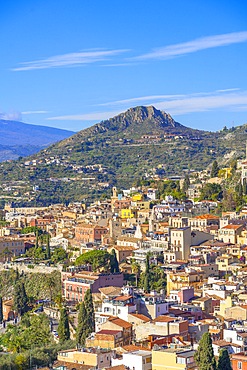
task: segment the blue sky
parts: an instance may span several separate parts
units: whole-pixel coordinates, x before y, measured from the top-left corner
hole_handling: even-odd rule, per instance
[[[138,105],[152,105],[171,114],[178,122],[191,127],[214,131],[219,130],[225,126],[230,127],[247,123],[247,5],[245,0],[92,0],[11,0],[0,2],[0,78],[1,84],[0,117],[7,119],[16,119],[28,123],[64,128],[77,131]]]

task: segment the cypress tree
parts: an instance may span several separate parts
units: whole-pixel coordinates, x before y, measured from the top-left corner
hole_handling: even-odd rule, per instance
[[[190,179],[188,174],[186,174],[184,180],[182,189],[184,193],[185,192],[188,190],[190,183]]]
[[[0,297],[0,323],[2,323],[3,319],[3,303],[1,295]]]
[[[113,273],[118,273],[119,271],[119,266],[118,261],[116,255],[115,249],[112,249],[110,257],[110,272]]]
[[[219,169],[218,162],[215,160],[212,165],[211,174],[211,178],[219,176],[218,175]]]
[[[21,315],[26,312],[27,312],[28,308],[28,299],[23,281],[17,281],[14,288],[14,306],[16,311]]]
[[[39,234],[37,229],[36,231],[36,237],[35,244],[35,248],[38,248],[39,244]]]
[[[49,259],[51,258],[50,241],[50,236],[48,232],[46,242],[46,258]]]
[[[95,318],[92,294],[89,288],[85,294],[84,301],[86,312],[86,323],[88,327],[88,334],[89,334],[95,331]]]
[[[143,284],[144,291],[145,293],[149,293],[151,289],[150,282],[151,278],[150,269],[149,259],[149,255],[147,253],[146,260],[145,272],[144,281],[144,286]]]
[[[220,350],[217,366],[217,370],[232,370],[231,362],[230,359],[229,354],[226,348],[224,348]]]
[[[60,318],[58,326],[58,330],[59,340],[60,343],[64,343],[65,341],[70,339],[69,321],[68,316],[67,310],[64,307],[60,309]]]
[[[199,343],[199,345],[197,351],[194,356],[194,358],[198,366],[198,370],[216,370],[216,361],[214,355],[212,344],[211,336],[210,333],[206,332],[207,333],[204,333]]]
[[[79,307],[78,320],[78,322],[76,334],[76,343],[81,345],[84,346],[87,335],[87,314],[84,302],[82,302]]]

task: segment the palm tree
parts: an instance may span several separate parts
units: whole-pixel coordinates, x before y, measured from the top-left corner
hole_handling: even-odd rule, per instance
[[[136,274],[135,275],[136,283],[136,288],[138,285],[138,280],[140,276],[140,270],[141,272],[140,266],[137,262],[133,262],[131,265],[132,273]]]

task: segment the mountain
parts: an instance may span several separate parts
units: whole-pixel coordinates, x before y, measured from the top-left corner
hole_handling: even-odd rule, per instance
[[[219,132],[210,132],[189,128],[177,122],[167,113],[158,110],[152,106],[146,107],[141,106],[129,109],[113,118],[98,123],[42,150],[38,153],[25,159],[1,164],[0,169],[0,199],[13,199],[20,204],[46,204],[59,202],[78,201],[88,201],[109,190],[112,185],[122,188],[132,186],[133,182],[141,178],[151,178],[175,176],[183,176],[188,169],[196,171],[206,169],[216,158],[221,166],[225,166],[233,159],[245,157],[245,143],[247,139],[247,125],[227,129],[225,128]]]
[[[20,156],[25,156],[30,155],[37,152],[46,147],[56,142],[64,139],[74,134],[75,133],[71,131],[58,129],[50,127],[28,124],[16,121],[4,120],[0,120],[0,135],[1,139],[0,150],[0,162],[5,160],[12,159],[16,159]]]

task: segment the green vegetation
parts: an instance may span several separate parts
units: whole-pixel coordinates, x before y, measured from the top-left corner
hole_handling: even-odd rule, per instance
[[[87,252],[78,257],[75,262],[75,265],[84,265],[89,263],[92,267],[93,271],[98,271],[96,270],[102,269],[105,271],[109,271],[111,255],[106,251],[102,250],[93,250],[88,252]]]
[[[216,370],[216,361],[214,355],[212,344],[211,334],[207,332],[203,334],[198,347],[197,351],[194,356],[194,358],[198,366],[198,370]]]
[[[14,287],[14,307],[15,309],[21,317],[28,309],[28,299],[25,288],[24,281],[22,280],[17,280]]]
[[[217,370],[232,370],[231,362],[230,359],[229,354],[226,348],[224,348],[220,350],[219,356],[217,364]]]
[[[59,342],[62,343],[63,343],[69,340],[70,339],[70,335],[69,322],[68,313],[66,308],[62,307],[60,310],[60,318],[58,328]]]
[[[118,261],[116,255],[115,249],[112,249],[110,256],[110,272],[113,273],[119,273],[119,266]]]
[[[216,159],[213,163],[211,171],[211,178],[217,177],[220,169],[218,165],[218,161],[217,163]]]
[[[245,156],[245,144],[247,137],[246,125],[217,132],[211,132],[189,129],[175,122],[170,116],[151,107],[136,107],[118,116],[91,127],[78,133],[72,137],[57,143],[29,158],[38,160],[36,166],[24,166],[24,160],[3,163],[0,169],[0,184],[14,181],[18,188],[18,198],[15,202],[21,205],[47,205],[53,203],[67,203],[71,201],[90,201],[104,194],[109,195],[109,191],[99,185],[99,183],[106,182],[112,185],[127,187],[138,181],[149,181],[149,177],[156,175],[160,176],[183,175],[188,169],[196,171],[203,170],[215,161],[223,165],[229,165],[233,160]],[[160,138],[156,143],[150,139],[142,141],[142,135],[155,135]],[[166,134],[177,134],[177,139],[164,140]],[[12,190],[0,193],[4,197],[13,196]],[[32,188],[34,183],[38,186],[38,190],[34,192]],[[97,165],[103,166],[104,171],[98,169]],[[86,181],[85,178],[92,178]]]
[[[78,323],[76,335],[76,343],[84,347],[86,338],[93,332],[95,331],[95,326],[94,309],[91,291],[88,289],[85,295],[84,300],[80,305],[79,308],[78,319]]]

